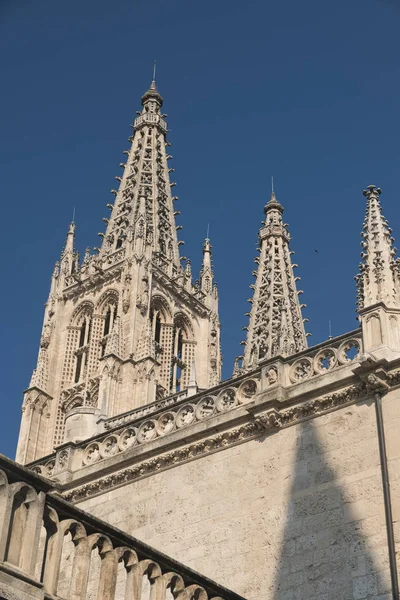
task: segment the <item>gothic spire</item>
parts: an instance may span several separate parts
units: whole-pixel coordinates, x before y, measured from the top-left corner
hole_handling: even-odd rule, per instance
[[[200,273],[200,286],[203,293],[207,294],[211,293],[213,286],[213,281],[212,258],[210,238],[206,237],[203,247],[203,256],[202,267]]]
[[[75,232],[76,226],[74,221],[72,221],[69,226],[63,251],[62,250],[60,262],[61,273],[63,280],[68,276],[75,273],[79,268],[79,253],[75,251]]]
[[[103,239],[100,255],[103,259],[133,241],[133,247],[136,254],[145,254],[149,259],[154,254],[162,268],[175,271],[180,268],[179,246],[184,242],[178,242],[173,203],[178,198],[172,196],[171,190],[176,184],[170,181],[170,173],[175,170],[168,167],[168,160],[173,157],[166,154],[166,147],[170,145],[166,140],[167,129],[166,116],[161,111],[163,100],[153,79],[149,88],[142,98],[142,108],[133,124],[133,136],[129,138],[131,149],[124,152],[127,156],[126,164],[120,163],[124,171],[122,177],[115,177],[120,183],[118,191],[111,190],[116,197],[114,204],[107,205],[111,210],[110,218],[103,219],[107,225],[106,232],[99,234]]]
[[[279,355],[287,356],[305,349],[307,345],[301,309],[305,305],[300,305],[297,292],[296,281],[300,278],[294,277],[293,268],[298,265],[292,265],[289,248],[290,236],[286,224],[282,222],[283,208],[272,191],[270,199],[264,208],[265,219],[259,232],[259,244],[260,256],[255,259],[258,269],[252,273],[256,278],[256,283],[250,286],[254,291],[253,298],[248,300],[252,305],[251,312],[247,314],[250,318],[248,327],[243,328],[248,331],[243,363],[243,367],[247,369],[255,366],[262,360]]]
[[[355,277],[357,284],[357,307],[358,311],[382,301],[388,308],[400,308],[400,277],[399,273],[400,259],[395,257],[397,250],[393,245],[395,239],[391,236],[392,231],[382,213],[382,209],[379,197],[382,190],[372,185],[362,192],[367,199],[366,211],[361,234],[362,240],[361,244],[362,248],[361,256],[362,260],[359,266],[359,274]]]
[[[64,248],[63,255],[69,252],[72,253],[74,252],[74,248],[75,230],[76,226],[74,221],[72,221],[68,229],[65,246]]]

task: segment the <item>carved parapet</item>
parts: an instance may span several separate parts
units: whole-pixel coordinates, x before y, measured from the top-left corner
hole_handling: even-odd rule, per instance
[[[59,497],[57,488],[41,478],[20,468],[13,462],[0,457],[0,568],[1,594],[8,598],[19,598],[22,589],[26,590],[22,597],[37,598],[83,598],[94,597],[104,600],[117,600],[116,584],[122,568],[126,589],[134,590],[133,597],[141,597],[137,594],[145,580],[150,587],[150,598],[165,600],[171,596],[190,599],[199,597],[203,600],[243,600],[241,597],[130,536],[72,506]],[[95,552],[100,558],[100,570],[94,577],[91,571],[94,567],[92,557]],[[65,568],[68,563],[72,565],[71,577],[65,578]],[[68,545],[68,535],[74,544]]]
[[[362,351],[362,344],[361,331],[358,330],[346,335],[328,341],[311,348],[297,357],[291,358],[286,362],[285,367],[286,376],[285,381],[286,384],[296,384],[313,378],[320,375],[325,375],[332,371],[339,369],[352,363],[357,360]]]

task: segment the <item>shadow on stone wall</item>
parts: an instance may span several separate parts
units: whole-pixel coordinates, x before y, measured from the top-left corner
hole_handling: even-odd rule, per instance
[[[280,560],[277,567],[273,600],[391,600],[385,525],[378,523],[376,535],[366,534],[365,530],[377,525],[380,517],[369,517],[367,526],[352,507],[345,491],[337,481],[334,464],[330,464],[326,457],[317,429],[311,420],[299,425],[295,466],[292,478],[287,517],[282,540]],[[380,501],[383,507],[383,496]]]

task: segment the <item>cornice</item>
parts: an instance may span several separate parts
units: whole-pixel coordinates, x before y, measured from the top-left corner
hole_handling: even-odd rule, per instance
[[[358,382],[340,391],[325,395],[314,400],[286,410],[281,410],[274,407],[260,412],[249,413],[246,422],[223,432],[207,436],[203,439],[190,444],[186,444],[171,451],[154,455],[133,465],[71,489],[66,489],[61,495],[70,502],[79,502],[136,480],[144,478],[173,467],[245,442],[255,438],[273,434],[281,429],[294,425],[299,422],[322,415],[358,401],[367,396],[368,392],[367,386],[362,382]]]

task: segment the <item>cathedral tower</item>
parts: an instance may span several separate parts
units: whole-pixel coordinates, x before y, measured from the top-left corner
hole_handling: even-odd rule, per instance
[[[195,369],[197,385],[204,389],[217,384],[221,375],[220,341],[217,288],[213,283],[210,241],[206,240],[203,250],[204,258],[199,282],[193,283],[190,260],[182,268],[179,248],[184,242],[178,240],[175,217],[180,213],[173,208],[177,197],[170,192],[176,183],[170,181],[169,161],[166,116],[161,111],[163,101],[154,80],[142,98],[142,109],[134,123],[130,149],[125,151],[126,163],[120,165],[123,170],[118,191],[114,190],[115,202],[107,205],[110,210],[100,247],[92,254],[88,248],[81,263],[74,246],[75,223],[70,224],[64,249],[52,275],[50,292],[46,307],[37,365],[24,396],[23,411],[17,454],[18,462],[27,463],[50,453],[63,442],[85,439],[101,431],[103,419],[121,414],[175,393],[185,394]]]

